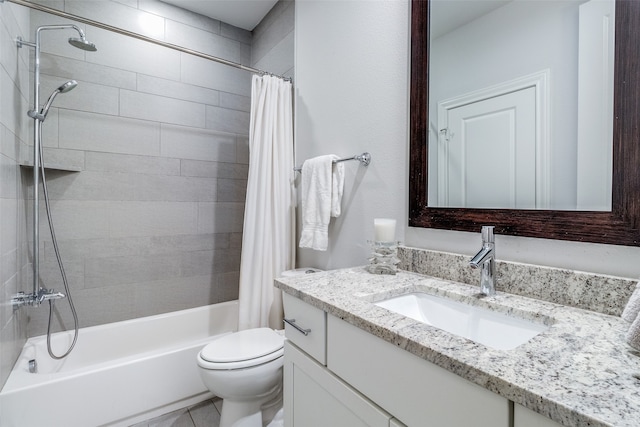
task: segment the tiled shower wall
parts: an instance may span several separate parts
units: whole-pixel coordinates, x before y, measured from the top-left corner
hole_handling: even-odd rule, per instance
[[[85,52],[68,45],[67,38],[75,35],[70,31],[47,31],[42,34],[41,96],[44,101],[52,90],[70,78],[78,81],[78,88],[57,97],[54,107],[44,123],[45,162],[82,169],[78,173],[51,169],[47,175],[57,236],[81,327],[101,324],[236,299],[248,157],[250,73],[99,29],[86,27],[87,38],[96,44],[98,52]],[[251,33],[156,1],[124,2],[104,1],[64,1],[64,11],[238,62],[250,62]],[[48,230],[45,210],[41,203],[41,275],[47,288],[63,289]],[[48,307],[29,308],[28,336],[46,333]],[[31,31],[41,25],[63,23],[63,19],[32,10]],[[64,300],[56,304],[65,329],[73,327],[68,306]]]
[[[253,37],[251,55],[251,66],[263,70],[267,70],[273,73],[290,77],[294,77],[294,38],[295,4],[293,0],[280,0],[271,10],[253,31]]]
[[[29,31],[29,13],[24,9],[6,2],[0,4],[0,387],[4,384],[26,339],[27,314],[24,310],[14,311],[9,303],[11,299],[26,281],[29,268],[27,253],[26,227],[24,194],[19,163],[21,148],[28,139],[28,121],[25,112],[28,108],[29,85],[28,54],[17,50],[14,40],[17,35],[25,36]]]
[[[81,172],[50,170],[48,177],[56,231],[82,327],[199,306],[237,298],[242,225],[248,166],[248,140],[251,74],[227,66],[89,27],[86,36],[99,47],[96,53],[79,51],[65,43],[70,33],[49,31],[42,57],[42,98],[67,79],[78,80],[78,88],[59,96],[44,126],[45,155],[53,163],[79,167]],[[63,10],[243,64],[251,63],[252,33],[157,1],[65,1]],[[62,289],[43,210],[41,211],[43,274],[46,287]],[[47,308],[29,309],[28,336],[46,333]],[[31,28],[62,20],[32,11]],[[72,326],[69,309],[63,300],[58,315],[67,329]]]

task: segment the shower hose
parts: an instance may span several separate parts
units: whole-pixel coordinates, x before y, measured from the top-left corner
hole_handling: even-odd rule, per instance
[[[77,313],[73,302],[68,282],[60,254],[53,223],[46,181],[43,156],[42,129],[40,125],[39,146],[40,172],[42,183],[46,212],[54,250],[63,282],[65,291],[73,317],[74,323],[74,337],[70,346],[66,352],[59,356],[54,354],[51,345],[51,331],[52,317],[54,309],[54,299],[49,299],[49,311],[47,331],[47,350],[51,358],[58,360],[62,359],[69,355],[75,346],[78,338],[79,329]]]

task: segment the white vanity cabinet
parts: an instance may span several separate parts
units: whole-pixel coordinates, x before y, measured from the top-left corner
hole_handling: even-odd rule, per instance
[[[389,343],[291,296],[284,293],[285,319],[294,319],[298,329],[290,325],[285,326],[286,337],[284,363],[284,387],[285,427],[355,427],[359,426],[410,427],[451,426],[510,427],[509,401]],[[305,317],[316,324],[315,328],[310,327],[303,321]],[[307,349],[312,349],[313,357]],[[302,332],[310,329],[307,335]]]
[[[328,370],[325,366],[326,354],[326,313],[297,299],[285,294],[284,299],[286,324],[285,331],[286,337],[284,359],[284,405],[285,427],[395,427],[403,424],[390,424],[392,417]]]
[[[519,404],[514,404],[514,427],[562,427],[562,425]]]
[[[327,368],[410,427],[416,426],[497,427],[510,427],[509,400],[470,382],[454,374],[329,314],[327,329]]]
[[[284,377],[285,427],[390,427],[391,416],[338,378],[303,352],[290,342],[286,342],[285,347]]]

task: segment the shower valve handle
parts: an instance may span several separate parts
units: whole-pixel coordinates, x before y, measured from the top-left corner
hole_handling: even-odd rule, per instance
[[[45,301],[47,301],[65,298],[65,295],[52,289],[47,289],[41,288],[39,292],[38,293],[38,302],[41,303]]]

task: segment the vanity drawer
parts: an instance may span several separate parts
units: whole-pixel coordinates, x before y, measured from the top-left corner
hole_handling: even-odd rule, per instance
[[[291,342],[304,351],[320,363],[326,366],[326,312],[310,305],[288,294],[283,293],[283,297],[285,324],[285,335]]]

